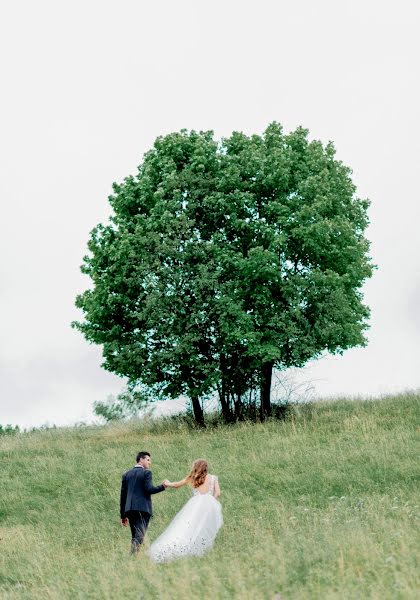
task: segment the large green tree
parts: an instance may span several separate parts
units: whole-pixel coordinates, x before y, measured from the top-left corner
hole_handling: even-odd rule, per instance
[[[270,393],[273,368],[300,366],[324,352],[341,353],[348,348],[364,344],[369,310],[362,302],[361,286],[372,272],[365,235],[368,201],[357,198],[350,169],[336,159],[333,145],[308,140],[308,131],[302,128],[285,135],[280,125],[272,122],[262,136],[236,133],[218,143],[211,132],[179,132],[158,138],[138,169],[137,175],[128,177],[120,184],[113,184],[113,194],[109,199],[114,212],[107,225],[100,224],[92,231],[82,271],[91,277],[94,286],[76,298],[76,305],[84,311],[85,320],[74,324],[89,341],[103,346],[104,367],[136,383],[152,386],[173,397],[185,394],[191,399],[196,420],[203,424],[202,398],[217,390],[225,419],[238,418],[248,390],[259,388],[259,408],[262,419],[271,413]]]

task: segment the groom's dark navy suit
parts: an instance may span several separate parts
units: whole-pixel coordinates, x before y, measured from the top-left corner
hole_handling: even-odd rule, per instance
[[[128,518],[132,535],[132,551],[137,551],[144,538],[152,513],[152,506],[151,495],[164,491],[165,489],[164,485],[153,486],[152,477],[152,472],[144,468],[140,465],[137,465],[122,475],[120,502],[120,513],[121,519]]]

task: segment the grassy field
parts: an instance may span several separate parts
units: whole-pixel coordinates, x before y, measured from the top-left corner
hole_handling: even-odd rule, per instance
[[[191,430],[183,423],[120,423],[111,426],[48,430],[0,437],[0,597],[5,600],[90,599],[154,599],[209,598],[272,599],[277,595],[283,599],[400,599],[419,598],[418,537],[419,511],[418,478],[420,394],[408,394],[382,400],[321,402],[293,409],[287,421],[223,426],[202,431]],[[129,530],[120,527],[118,509],[121,473],[134,464],[134,454],[144,448],[152,453],[154,481],[182,478],[194,458],[207,457],[213,472],[219,475],[225,524],[217,538],[214,549],[203,559],[184,559],[165,565],[152,565],[146,555],[129,557]],[[187,489],[169,490],[154,497],[155,516],[149,528],[148,544],[162,531],[190,495]]]

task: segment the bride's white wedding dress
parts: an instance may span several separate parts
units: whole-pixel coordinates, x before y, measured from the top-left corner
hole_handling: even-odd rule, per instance
[[[188,556],[201,556],[212,547],[216,535],[223,523],[221,505],[214,496],[215,482],[215,476],[210,475],[210,487],[208,493],[201,493],[194,489],[192,498],[187,502],[174,518],[167,528],[152,544],[150,548],[150,557],[155,562],[165,562],[177,558]]]

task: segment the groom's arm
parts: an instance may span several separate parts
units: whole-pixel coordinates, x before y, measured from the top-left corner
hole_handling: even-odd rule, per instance
[[[166,489],[164,485],[163,484],[158,486],[153,486],[152,477],[152,472],[149,470],[145,470],[144,480],[144,484],[146,492],[149,494],[155,494],[165,490]]]
[[[122,477],[121,487],[120,498],[120,516],[122,520],[125,518],[125,507],[127,495],[127,485],[125,473]]]

